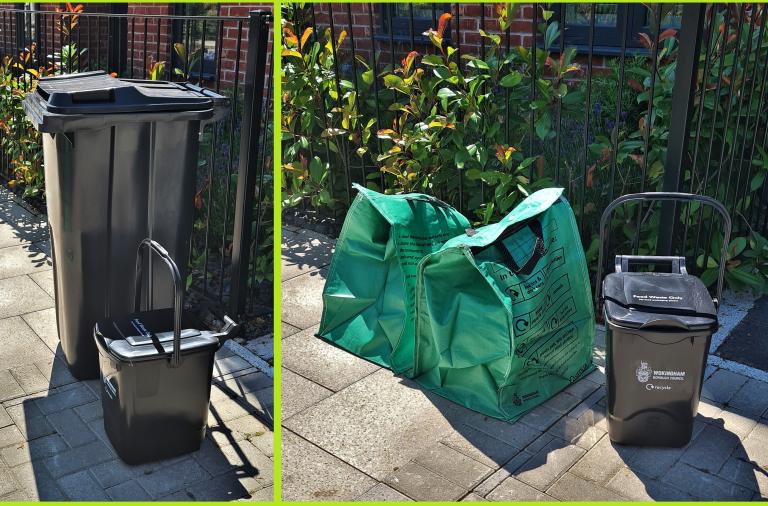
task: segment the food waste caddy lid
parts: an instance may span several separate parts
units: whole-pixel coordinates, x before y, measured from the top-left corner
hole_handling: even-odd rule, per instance
[[[99,127],[121,122],[170,121],[179,119],[200,120],[218,120],[224,114],[221,109],[228,109],[229,99],[204,88],[187,83],[175,83],[164,81],[136,80],[115,78],[103,71],[96,71],[41,78],[38,82],[35,92],[28,95],[23,102],[24,109],[32,122],[40,131],[52,133]]]
[[[606,321],[612,325],[636,329],[670,330],[695,331],[716,329],[718,324],[716,308],[712,298],[703,282],[697,277],[685,274],[667,273],[621,272],[608,274],[605,278],[603,288]]]

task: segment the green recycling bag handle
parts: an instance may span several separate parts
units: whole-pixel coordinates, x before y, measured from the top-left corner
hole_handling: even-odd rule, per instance
[[[437,207],[446,208],[451,208],[450,205],[440,200],[427,195],[421,196],[408,196],[404,197],[404,200],[411,201],[418,201],[428,203],[433,205]]]

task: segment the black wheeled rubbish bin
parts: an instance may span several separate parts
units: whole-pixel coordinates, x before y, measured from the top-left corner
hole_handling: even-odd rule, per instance
[[[177,267],[169,254],[155,241],[146,239],[140,243],[136,264],[135,293],[141,294],[142,253],[149,247],[166,266],[173,281],[172,295],[174,303],[172,308],[140,311],[140,296],[135,298],[136,312],[97,322],[93,330],[93,338],[98,349],[101,374],[101,395],[106,433],[121,459],[130,464],[144,463],[184,454],[198,449],[205,435],[207,421],[214,356],[224,341],[234,336],[238,326],[230,319],[224,316],[225,326],[218,332],[205,330],[193,314],[183,310],[183,284]]]
[[[94,322],[112,314],[123,314],[132,311],[131,278],[135,248],[144,237],[151,237],[166,245],[184,277],[194,214],[193,205],[201,123],[218,119],[227,113],[230,103],[225,97],[189,84],[119,79],[99,71],[41,78],[35,91],[24,99],[24,108],[31,121],[42,134],[45,166],[46,197],[51,235],[58,332],[65,357],[72,374],[79,379],[97,378],[99,374],[97,352],[91,335]],[[158,304],[171,305],[166,291],[152,288],[154,280],[161,287],[170,282],[164,269],[153,280],[151,267],[162,267],[155,258],[148,269],[149,297]]]
[[[606,344],[606,374],[608,430],[611,441],[622,444],[643,446],[678,447],[686,445],[691,439],[694,418],[697,414],[702,382],[712,335],[718,328],[717,308],[721,299],[725,262],[720,262],[715,300],[700,279],[687,273],[684,257],[616,255],[615,272],[608,274],[597,289],[596,300],[601,300],[607,333]],[[725,258],[731,231],[731,219],[722,204],[710,197],[681,193],[650,192],[622,196],[608,206],[601,217],[599,263],[597,275],[598,285],[601,278],[606,230],[614,208],[629,201],[671,201],[694,202],[713,207],[721,216],[724,230],[721,258]],[[632,272],[632,266],[647,265],[668,267],[670,272]]]

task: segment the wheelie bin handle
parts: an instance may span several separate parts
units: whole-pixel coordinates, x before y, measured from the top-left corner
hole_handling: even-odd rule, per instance
[[[599,228],[599,249],[597,273],[595,291],[595,304],[599,303],[601,296],[602,284],[601,280],[604,257],[604,237],[611,217],[615,208],[629,201],[670,201],[691,202],[696,201],[714,208],[721,215],[723,223],[723,241],[720,254],[715,307],[718,308],[722,299],[722,291],[725,269],[725,263],[732,227],[731,219],[724,205],[712,197],[679,192],[645,192],[624,195],[616,199],[608,205],[601,216]]]
[[[175,368],[180,365],[180,356],[183,295],[183,286],[181,277],[178,269],[175,263],[165,248],[155,241],[147,237],[141,241],[137,250],[134,311],[140,311],[142,282],[142,267],[144,255],[144,247],[154,251],[165,263],[169,267],[173,280],[174,315],[173,344],[173,348],[170,366]]]

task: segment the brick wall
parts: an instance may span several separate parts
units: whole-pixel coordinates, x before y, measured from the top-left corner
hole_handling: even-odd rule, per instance
[[[386,65],[391,63],[392,48],[387,34],[384,30],[381,5],[373,5],[373,34],[371,33],[369,4],[351,4],[351,20],[346,5],[336,4],[331,7],[336,36],[343,30],[347,31],[348,35],[340,51],[340,57],[345,63],[351,60],[351,39],[350,34],[354,35],[355,51],[363,57],[371,66],[375,47],[377,65]],[[502,35],[502,45],[506,45],[506,34],[500,32],[495,11],[495,4],[449,4],[453,18],[450,22],[450,45],[460,48],[462,54],[471,54],[480,57],[481,49],[480,28],[489,33]],[[533,11],[533,4],[518,5],[510,27],[510,46],[514,48],[521,45],[530,49],[533,40],[531,30]],[[410,44],[410,40],[394,42],[395,58],[397,62],[412,49],[422,54],[434,52],[432,45],[422,37],[420,42],[421,30],[417,30],[415,45]],[[329,26],[330,16],[328,4],[315,4],[315,16],[318,29],[324,29]],[[606,64],[605,57],[593,55],[593,66],[597,69],[604,68]],[[457,16],[459,21],[458,39],[456,31],[456,22]],[[586,56],[580,55],[577,60],[586,62]],[[438,10],[436,14],[438,19],[444,11]],[[481,12],[484,8],[484,20],[482,24]],[[540,12],[538,22],[542,22]]]

